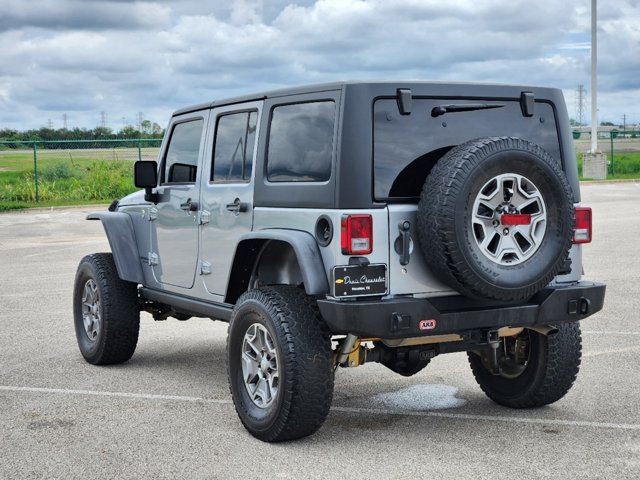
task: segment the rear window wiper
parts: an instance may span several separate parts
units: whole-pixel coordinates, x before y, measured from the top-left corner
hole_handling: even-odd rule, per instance
[[[450,104],[448,105],[442,105],[434,107],[431,112],[431,117],[437,117],[443,115],[447,113],[464,112],[490,109],[501,108],[505,106],[501,104],[495,104],[491,105],[487,104]]]

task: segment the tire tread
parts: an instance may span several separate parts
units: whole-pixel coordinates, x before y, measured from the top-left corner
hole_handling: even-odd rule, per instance
[[[478,167],[484,158],[493,153],[508,150],[525,152],[536,156],[550,168],[560,183],[568,202],[572,206],[569,197],[571,189],[565,176],[555,160],[538,145],[516,137],[489,137],[470,141],[453,148],[438,161],[427,178],[422,190],[417,214],[419,241],[430,268],[437,277],[452,288],[467,296],[475,298],[486,298],[504,301],[526,300],[546,286],[563,268],[570,248],[572,235],[566,231],[560,253],[543,276],[530,284],[517,288],[500,288],[479,278],[461,253],[454,226],[459,215],[455,207],[455,200],[460,194],[473,169]]]
[[[255,431],[244,419],[231,385],[233,381],[228,362],[227,366],[230,388],[239,417],[245,426],[253,435],[262,440],[272,442],[291,440],[310,435],[319,429],[329,413],[333,395],[334,379],[330,333],[320,315],[316,302],[302,290],[293,286],[273,286],[252,290],[242,295],[238,301],[229,326],[229,338],[238,307],[248,301],[258,302],[281,327],[285,341],[281,346],[285,370],[293,373],[282,385],[279,394],[283,395],[281,413],[271,428],[266,431]],[[227,357],[230,358],[229,343],[227,341]]]
[[[522,409],[539,407],[553,403],[564,397],[572,387],[577,377],[581,361],[582,343],[579,322],[573,322],[560,325],[557,333],[545,337],[543,347],[543,354],[538,365],[533,366],[538,370],[527,388],[508,396],[503,395],[495,389],[492,381],[494,377],[489,374],[477,354],[469,352],[468,357],[469,363],[475,379],[485,394],[497,403],[511,408]]]
[[[98,286],[100,297],[102,321],[102,331],[98,341],[102,343],[93,355],[84,351],[81,345],[81,352],[88,362],[97,365],[119,364],[125,362],[131,358],[136,348],[139,334],[140,316],[140,310],[138,301],[137,284],[119,279],[112,253],[96,253],[85,256],[81,261],[76,278],[76,283],[74,303],[76,310],[81,302],[83,283],[87,279],[80,274],[86,264]],[[81,319],[76,319],[76,336],[84,335],[81,324]]]

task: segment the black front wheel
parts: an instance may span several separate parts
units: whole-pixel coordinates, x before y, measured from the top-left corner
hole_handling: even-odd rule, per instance
[[[94,364],[115,364],[122,363],[130,359],[136,348],[139,333],[140,311],[138,300],[137,285],[120,279],[111,253],[98,253],[85,256],[79,264],[75,279],[73,305],[76,337],[81,352],[87,362]]]
[[[330,335],[317,309],[316,302],[303,291],[291,286],[278,286],[252,290],[242,295],[236,304],[230,321],[227,344],[228,373],[230,388],[236,410],[244,426],[252,435],[261,440],[271,442],[297,439],[314,433],[322,424],[328,414],[332,399],[334,382]]]
[[[468,353],[470,366],[477,382],[486,395],[497,403],[512,408],[528,408],[544,406],[560,400],[570,390],[577,376],[581,360],[581,336],[579,322],[560,324],[557,333],[546,335],[526,329],[516,337],[504,337],[497,352],[500,369],[499,373],[493,373],[489,365],[492,352],[488,350]]]

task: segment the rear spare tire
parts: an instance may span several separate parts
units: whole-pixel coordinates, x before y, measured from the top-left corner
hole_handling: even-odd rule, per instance
[[[523,139],[508,137],[492,137],[471,141],[453,148],[440,159],[427,178],[422,191],[418,211],[418,237],[428,266],[441,281],[467,296],[505,301],[520,301],[528,299],[544,287],[561,271],[567,259],[573,234],[574,210],[570,186],[558,162],[539,146]]]

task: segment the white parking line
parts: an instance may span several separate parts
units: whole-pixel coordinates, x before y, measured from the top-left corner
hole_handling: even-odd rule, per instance
[[[35,393],[66,394],[64,395],[79,395],[100,396],[124,398],[177,401],[188,402],[200,402],[220,404],[232,404],[231,400],[208,399],[199,397],[147,394],[123,392],[94,391],[88,390],[59,389],[31,387],[5,386],[0,386],[0,391],[28,392]]]
[[[620,353],[624,353],[637,350],[640,350],[640,345],[631,346],[614,349],[590,352],[582,354],[583,358],[587,358],[605,355]]]
[[[502,416],[464,414],[428,411],[408,411],[384,409],[349,407],[334,406],[330,409],[335,412],[354,413],[372,415],[385,415],[446,418],[461,420],[515,423],[541,425],[548,426],[553,425],[558,426],[579,427],[620,430],[640,430],[640,424],[633,424],[566,420]],[[71,395],[82,395],[151,400],[156,400],[186,402],[198,402],[223,405],[231,405],[233,401],[224,399],[211,399],[199,397],[117,392],[80,390],[9,386],[0,386],[0,391]]]
[[[636,424],[621,424],[605,422],[595,422],[536,418],[482,415],[462,414],[429,411],[425,412],[407,411],[393,411],[381,409],[358,408],[342,407],[332,407],[331,410],[337,411],[357,413],[363,413],[379,415],[395,415],[436,417],[478,421],[493,421],[515,423],[536,424],[548,426],[550,425],[580,427],[600,428],[622,430],[640,430],[640,425]]]
[[[608,335],[623,335],[636,336],[640,336],[640,332],[635,332],[613,331],[592,331],[586,330],[588,331],[582,331],[582,333],[587,334]]]

